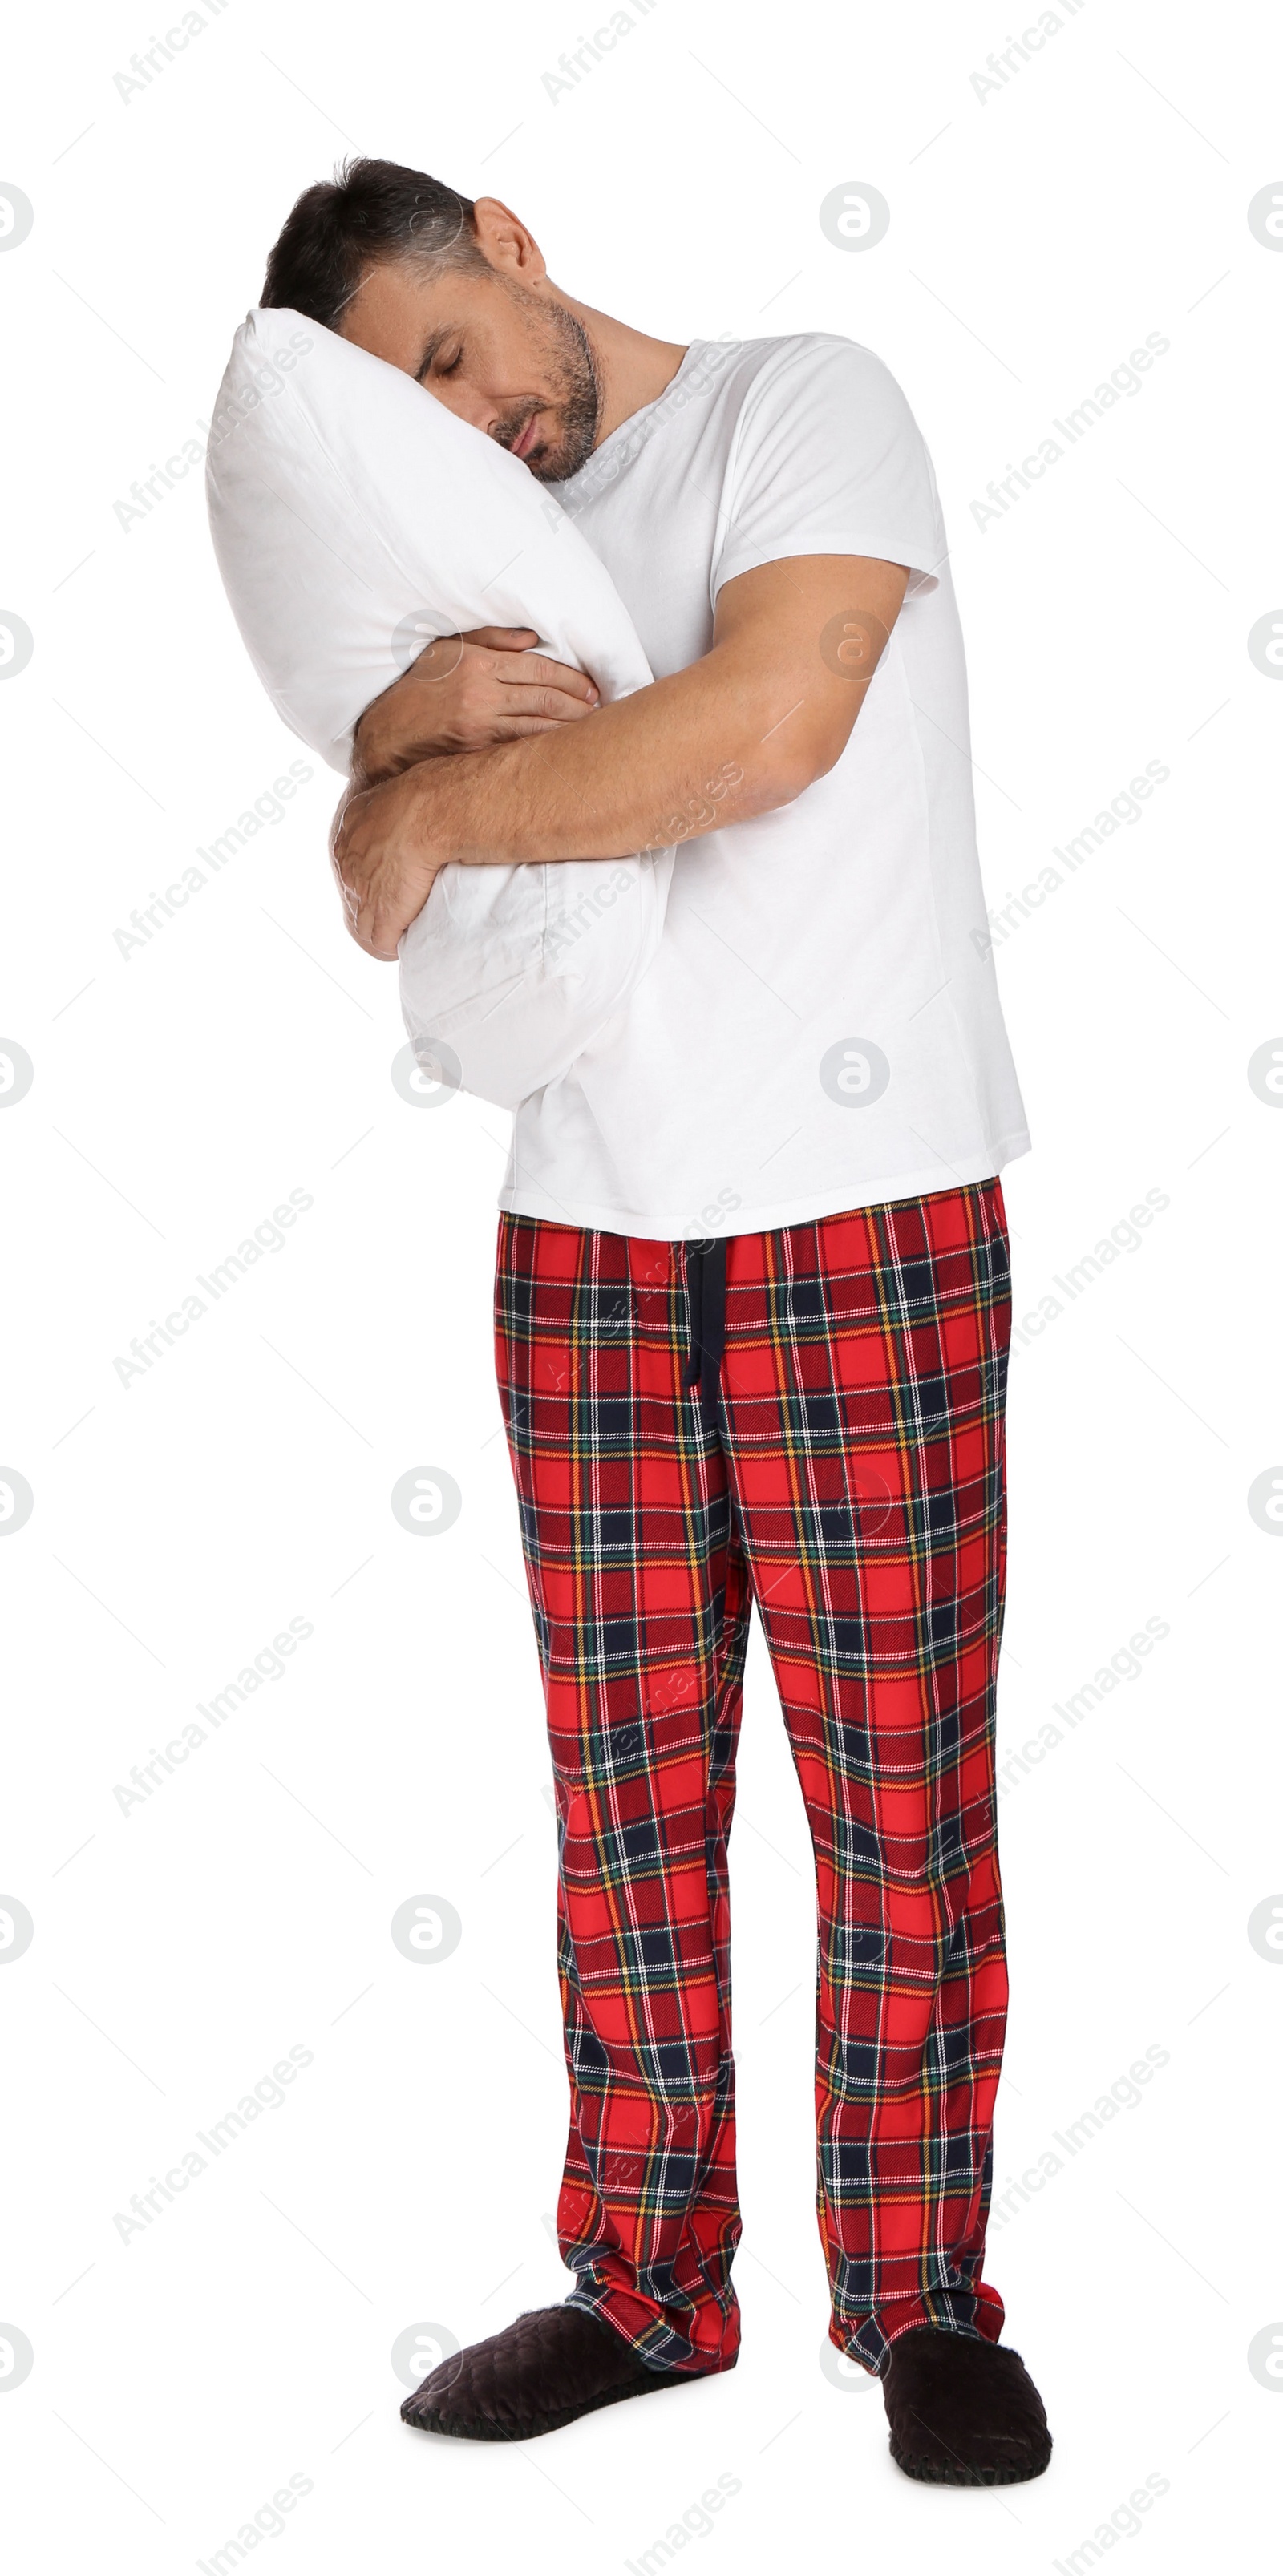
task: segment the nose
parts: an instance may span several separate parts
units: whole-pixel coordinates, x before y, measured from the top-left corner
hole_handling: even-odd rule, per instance
[[[495,404],[476,388],[449,378],[424,388],[454,414],[488,434],[499,417]]]

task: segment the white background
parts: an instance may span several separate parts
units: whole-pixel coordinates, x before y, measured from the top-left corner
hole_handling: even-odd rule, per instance
[[[1198,2568],[1268,2493],[1283,2415],[1246,2353],[1283,2307],[1273,2174],[1278,1958],[1248,1941],[1248,1913],[1283,1884],[1266,1666],[1275,1542],[1245,1497],[1283,1452],[1277,1372],[1279,1111],[1248,1085],[1248,1057],[1283,1029],[1266,766],[1283,692],[1248,656],[1248,631],[1283,600],[1277,508],[1279,254],[1252,237],[1246,207],[1280,172],[1267,12],[1087,4],[983,101],[970,80],[1024,23],[987,4],[765,11],[664,0],[555,106],[541,80],[582,33],[568,1],[467,11],[238,0],[127,103],[112,79],[168,20],[112,3],[24,14],[11,39],[2,168],[36,209],[30,238],[0,257],[8,377],[4,602],[33,632],[31,663],[1,686],[10,833],[0,1031],[33,1059],[33,1087],[0,1118],[8,1234],[2,1461],[29,1480],[35,1509],[0,1549],[14,1681],[0,1885],[31,1911],[34,1941],[1,1975],[7,2103],[3,2317],[30,2338],[35,2366],[0,2402],[15,2566],[172,2570],[210,2559],[294,2473],[313,2487],[261,2552],[276,2566],[619,2568],[651,2548],[722,2474],[739,2490],[679,2547],[698,2562],[1025,2569],[1066,2561],[1149,2476],[1167,2490],[1102,2543],[1151,2567]],[[1151,2046],[1170,2062],[992,2238],[988,2269],[1047,2402],[1057,2452],[1039,2484],[980,2495],[916,2489],[891,2467],[877,2388],[829,2384],[810,2130],[814,1901],[803,1815],[764,1658],[754,1645],[733,1856],[746,2342],[730,2376],[512,2449],[435,2442],[400,2427],[393,2338],[425,2321],[468,2341],[568,2287],[548,2232],[564,2136],[543,1709],[490,1352],[489,1281],[505,1119],[464,1099],[422,1112],[395,1093],[396,979],[345,940],[324,859],[328,773],[127,960],[112,935],[297,757],[246,663],[215,578],[197,472],[125,530],[112,505],[196,430],[292,198],[351,145],[413,163],[522,212],[567,291],[672,339],[824,328],[869,343],[903,383],[936,460],[968,640],[983,868],[998,906],[1153,760],[1170,781],[999,949],[999,977],[1036,1146],[1007,1176],[1020,1315],[1151,1189],[1171,1206],[1016,1358],[1011,1399],[1012,1558],[999,1739],[1005,1759],[1152,1617],[1171,1632],[1002,1802],[1014,1998],[996,2145],[999,2192]],[[147,1375],[122,1386],[112,1363],[294,1188],[315,1205]],[[315,1629],[284,1671],[127,1815],[112,1792],[295,1616]],[[1153,332],[1171,349],[998,523],[979,529],[969,505]],[[112,2221],[294,2045],[313,2055],[286,2095],[127,2243]],[[427,1544],[392,1518],[394,1478],[426,1462],[458,1480],[461,1517]],[[393,1908],[422,1891],[447,1897],[464,1928],[452,1957],[421,1968],[392,1945]],[[855,256],[824,239],[821,199],[863,179],[892,207],[887,238]]]

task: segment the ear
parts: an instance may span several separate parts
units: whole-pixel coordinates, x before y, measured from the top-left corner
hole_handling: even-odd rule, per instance
[[[503,274],[518,278],[528,287],[544,282],[547,274],[544,258],[532,235],[515,214],[500,201],[491,197],[482,197],[475,201],[474,216],[478,244],[489,263]]]

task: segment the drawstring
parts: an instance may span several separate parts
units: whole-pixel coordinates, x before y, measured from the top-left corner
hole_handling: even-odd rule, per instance
[[[688,1241],[684,1247],[689,1316],[689,1349],[682,1382],[687,1387],[698,1387],[701,1418],[708,1429],[718,1426],[718,1395],[725,1336],[727,1237],[698,1242]]]

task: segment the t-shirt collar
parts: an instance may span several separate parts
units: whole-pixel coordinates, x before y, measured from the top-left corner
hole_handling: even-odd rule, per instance
[[[616,447],[635,437],[640,426],[658,413],[692,368],[707,343],[696,339],[690,345],[669,383],[655,399],[632,413],[599,443],[575,474],[560,484],[554,483],[548,487],[555,495],[573,494],[580,479],[590,477]]]

